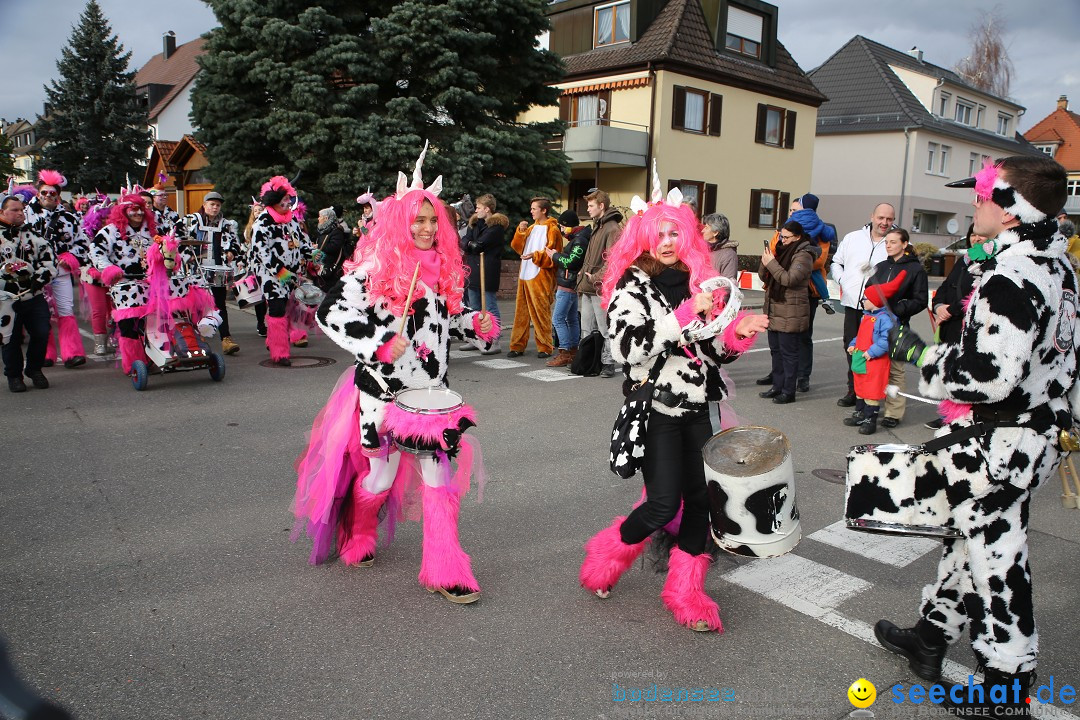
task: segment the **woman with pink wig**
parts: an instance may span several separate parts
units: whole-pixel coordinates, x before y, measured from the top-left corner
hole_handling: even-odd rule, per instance
[[[314,541],[311,563],[326,561],[335,547],[345,565],[368,566],[374,562],[379,511],[389,501],[387,516],[392,523],[399,515],[409,487],[420,489],[423,518],[423,549],[419,580],[424,587],[462,605],[477,601],[480,589],[458,537],[458,516],[462,496],[468,491],[475,441],[462,432],[476,421],[468,405],[440,420],[442,430],[432,439],[434,452],[402,457],[391,436],[406,424],[423,425],[424,417],[406,417],[393,402],[394,395],[409,389],[436,388],[445,384],[451,333],[489,349],[500,332],[491,314],[465,311],[462,304],[463,268],[455,226],[438,196],[442,178],[426,190],[419,180],[419,162],[411,190],[400,176],[398,193],[379,204],[379,221],[362,239],[356,255],[362,259],[331,289],[316,316],[326,335],[356,357],[356,365],[344,373],[326,406],[314,422],[307,451],[297,460],[298,482],[294,512]],[[451,471],[451,460],[457,458],[457,472]]]
[[[612,356],[625,370],[624,392],[647,379],[656,363],[664,363],[656,376],[653,402],[644,437],[644,500],[627,516],[620,516],[585,544],[586,555],[578,576],[583,587],[605,599],[623,574],[645,548],[651,534],[672,522],[683,508],[661,598],[679,623],[696,631],[722,631],[718,605],[704,592],[705,576],[712,557],[706,552],[709,510],[701,449],[714,433],[708,406],[729,396],[728,380],[720,368],[753,345],[755,334],[768,328],[766,316],[740,313],[716,339],[692,341],[689,332],[723,307],[718,295],[700,290],[703,281],[716,274],[696,219],[676,188],[664,202],[658,189],[648,206],[636,196],[630,207],[634,212],[609,256],[601,294],[608,311]]]

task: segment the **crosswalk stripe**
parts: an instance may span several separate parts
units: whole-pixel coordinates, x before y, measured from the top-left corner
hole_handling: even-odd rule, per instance
[[[542,381],[549,382],[573,379],[577,379],[581,377],[561,370],[553,369],[542,369],[534,371],[519,373],[520,376]]]
[[[489,360],[484,360],[476,361],[472,364],[494,369],[510,369],[522,367],[527,367],[528,363],[519,362],[514,360],[502,359],[493,359]]]
[[[844,521],[839,521],[808,535],[809,538],[842,550],[858,554],[872,560],[897,567],[904,567],[926,554],[940,548],[942,543],[933,539],[895,535],[860,532],[847,529]]]

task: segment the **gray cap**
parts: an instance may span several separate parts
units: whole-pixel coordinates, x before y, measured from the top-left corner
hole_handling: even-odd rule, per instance
[[[221,194],[215,191],[211,191],[204,196],[203,200],[204,202],[214,200],[221,202],[224,200]]]

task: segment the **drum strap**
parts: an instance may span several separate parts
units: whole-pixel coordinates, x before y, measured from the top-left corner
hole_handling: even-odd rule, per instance
[[[932,454],[946,448],[987,434],[997,428],[1010,427],[1025,427],[1037,419],[1042,420],[1053,419],[1054,415],[1048,406],[1043,405],[1031,410],[1031,419],[1024,422],[1018,421],[1018,415],[1012,418],[1004,417],[989,418],[985,417],[970,425],[924,443],[922,447],[924,452]],[[979,414],[976,410],[975,417],[979,419]]]
[[[374,390],[371,384],[372,380],[376,386],[381,389],[380,399],[389,401],[394,396],[384,379],[379,375],[366,366],[357,364],[357,384],[361,389]],[[365,378],[369,381],[365,383]]]

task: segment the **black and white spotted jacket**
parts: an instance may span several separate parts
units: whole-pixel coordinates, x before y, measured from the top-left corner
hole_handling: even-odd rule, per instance
[[[258,217],[252,227],[252,236],[249,266],[257,276],[267,301],[288,299],[291,288],[288,283],[282,283],[278,278],[278,273],[283,270],[297,275],[301,274],[305,260],[309,259],[314,249],[302,228],[299,220],[295,218],[285,223],[277,223],[265,209]]]
[[[43,288],[52,280],[56,270],[55,256],[49,244],[37,234],[35,227],[25,223],[17,226],[0,223],[0,290],[17,295],[26,292],[18,300],[25,300],[43,293]]]
[[[965,312],[959,343],[932,345],[926,350],[921,369],[920,391],[927,397],[967,404],[990,405],[997,411],[1017,416],[1028,428],[999,428],[980,439],[955,447],[953,456],[971,453],[972,462],[954,459],[954,465],[971,465],[976,455],[981,454],[992,482],[1007,482],[1023,488],[1039,482],[1057,464],[1056,435],[1070,413],[1069,395],[1077,378],[1076,320],[1078,300],[1076,276],[1066,256],[1067,239],[1056,233],[1053,220],[1008,229],[996,239],[999,250],[991,259],[969,265],[976,284]],[[954,425],[969,425],[973,416],[959,407]],[[1048,408],[1052,413],[1031,413],[1038,408]],[[971,444],[981,444],[979,454]]]
[[[608,309],[608,324],[612,358],[624,366],[624,372],[634,384],[646,380],[659,355],[665,352],[670,353],[656,383],[657,390],[670,392],[683,402],[699,403],[724,400],[729,392],[720,366],[736,359],[745,348],[730,348],[722,337],[691,343],[688,336],[689,329],[681,326],[671,306],[651,280],[647,272],[632,264],[619,280],[612,294]],[[690,413],[686,408],[673,408],[655,401],[652,410],[677,417]],[[733,333],[723,336],[734,339]]]
[[[171,208],[167,207],[163,210],[153,209],[155,220],[156,230],[159,235],[167,235],[173,231],[178,237],[180,233],[180,215]]]
[[[88,261],[88,246],[85,241],[85,236],[79,232],[79,221],[75,214],[59,205],[54,210],[49,210],[42,206],[39,199],[35,197],[25,206],[26,225],[34,227],[34,232],[49,243],[55,258],[59,261],[61,254],[70,253],[82,265]]]
[[[327,337],[356,357],[356,382],[360,390],[361,443],[366,448],[379,448],[378,431],[382,424],[388,397],[404,389],[445,386],[451,335],[473,342],[483,349],[489,349],[495,340],[481,340],[473,327],[479,312],[465,312],[450,316],[445,298],[419,281],[404,335],[411,341],[402,356],[395,363],[381,362],[378,351],[398,333],[401,319],[381,303],[374,302],[368,291],[367,275],[361,269],[346,275],[329,292],[317,312],[317,320]]]
[[[187,215],[176,229],[176,235],[181,241],[187,239],[198,244],[180,244],[180,253],[185,264],[193,268],[204,264],[229,265],[243,265],[243,248],[240,242],[237,223],[220,215],[212,223],[200,212]],[[232,253],[234,257],[232,262],[226,261],[226,253]]]

